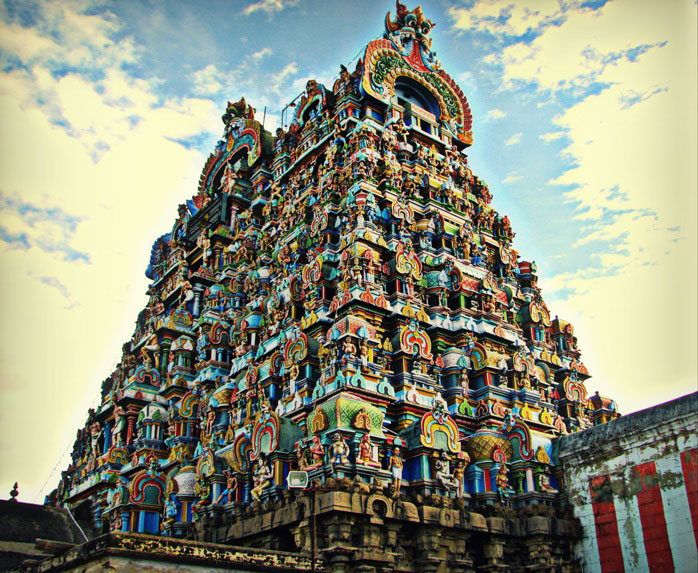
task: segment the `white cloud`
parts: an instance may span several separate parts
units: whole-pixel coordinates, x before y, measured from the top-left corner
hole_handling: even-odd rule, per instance
[[[130,337],[135,317],[144,304],[145,270],[152,240],[171,229],[177,206],[195,192],[204,156],[175,142],[214,129],[218,135],[220,111],[211,101],[197,98],[160,100],[153,92],[158,80],[137,79],[123,70],[138,52],[128,38],[116,43],[111,37],[119,27],[111,15],[85,16],[78,5],[48,3],[37,5],[37,25],[28,32],[29,44],[22,44],[20,30],[0,24],[0,40],[4,49],[25,65],[0,72],[0,114],[4,120],[0,134],[0,266],[10,271],[1,274],[3,327],[0,331],[0,360],[3,388],[0,400],[0,448],[13,465],[0,464],[0,481],[19,480],[25,501],[41,501],[37,495],[58,456],[68,444],[104,380],[118,359],[122,342]]]
[[[510,172],[502,181],[502,183],[512,183],[520,180],[523,179],[523,176],[519,175],[515,172]]]
[[[520,36],[528,31],[532,31],[553,23],[563,13],[565,8],[573,5],[578,6],[582,2],[567,2],[563,4],[554,1],[526,0],[485,0],[476,2],[471,8],[453,7],[448,10],[453,22],[454,29],[465,31],[486,31],[497,35]]]
[[[267,47],[264,48],[251,54],[250,57],[253,61],[257,61],[258,62],[262,60],[264,58],[268,56],[272,55],[273,52],[271,48]]]
[[[573,247],[596,248],[595,265],[576,273],[559,275],[541,283],[549,290],[573,292],[568,301],[555,301],[553,308],[562,307],[578,325],[590,370],[608,385],[604,391],[625,393],[628,402],[624,411],[636,409],[695,389],[696,305],[696,187],[696,99],[696,6],[689,2],[672,4],[673,10],[651,2],[608,2],[594,17],[587,13],[571,15],[564,24],[543,33],[528,52],[529,58],[505,59],[504,75],[510,80],[534,79],[542,90],[583,84],[588,78],[608,86],[568,107],[554,122],[562,130],[541,136],[546,140],[563,133],[570,142],[563,153],[574,165],[553,181],[574,188],[563,196],[577,207],[578,217],[587,225]],[[590,37],[594,40],[594,49],[587,49]]]
[[[487,122],[488,121],[493,121],[505,118],[508,114],[504,111],[499,109],[491,109],[486,113],[483,121]]]
[[[459,74],[456,77],[458,84],[468,93],[472,93],[476,92],[478,88],[473,75],[472,72],[464,71]]]
[[[560,137],[564,137],[566,132],[562,131],[558,131],[556,132],[551,132],[543,134],[539,136],[540,138],[541,139],[547,142],[553,141],[562,138]]]
[[[283,67],[279,72],[272,75],[270,79],[270,89],[276,92],[280,91],[290,78],[298,72],[298,65],[294,62],[290,62]],[[304,81],[300,77],[297,81]]]
[[[70,300],[71,294],[67,287],[58,279],[55,277],[41,276],[36,278],[39,282],[57,290],[61,295]]]
[[[228,70],[221,70],[211,64],[197,71],[192,75],[195,93],[212,96],[222,93],[227,95],[229,99],[234,100],[244,96],[249,104],[256,108],[258,120],[262,120],[264,107],[268,110],[264,127],[273,132],[278,125],[278,116],[282,108],[305,87],[305,76],[293,78],[299,73],[298,65],[294,62],[285,63],[282,68],[276,70],[264,64],[266,59],[274,52],[267,47],[242,58],[238,65]]]
[[[508,146],[520,143],[522,135],[524,135],[520,132],[513,135],[503,143]]]
[[[492,61],[497,62],[503,66],[503,89],[513,88],[523,83],[534,83],[541,89],[587,89],[593,82],[616,81],[614,67],[631,61],[644,51],[659,49],[669,38],[666,33],[691,25],[692,21],[680,22],[681,9],[666,10],[650,0],[618,0],[607,4],[598,10],[582,9],[566,9],[561,15],[562,23],[546,27],[542,33],[529,43],[517,42],[492,55]],[[644,78],[651,84],[654,76]]]
[[[243,15],[249,15],[258,11],[262,11],[269,14],[283,10],[283,9],[297,4],[297,0],[260,0],[247,6],[243,11]]]
[[[205,96],[218,94],[222,90],[223,85],[219,80],[221,73],[214,64],[209,64],[205,68],[196,71],[193,75],[193,90],[195,94]]]
[[[604,393],[625,396],[620,408],[626,413],[695,390],[697,220],[696,139],[696,68],[696,3],[689,0],[671,2],[671,6],[649,0],[613,0],[598,8],[584,7],[578,2],[549,2],[523,3],[496,0],[450,10],[456,29],[491,33],[504,48],[492,51],[481,60],[501,73],[501,89],[532,93],[542,100],[539,106],[554,103],[563,108],[548,132],[538,136],[545,142],[566,138],[561,164],[570,166],[551,181],[570,189],[560,197],[575,209],[582,227],[580,236],[570,237],[568,253],[560,261],[573,271],[541,277],[541,285],[553,311],[575,323],[586,362],[595,378],[589,384]],[[579,253],[591,254],[591,265],[574,268]]]

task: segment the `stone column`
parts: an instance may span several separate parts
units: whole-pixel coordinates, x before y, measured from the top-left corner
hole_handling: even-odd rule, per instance
[[[440,538],[441,532],[438,527],[429,526],[425,527],[421,527],[416,540],[416,544],[419,557],[416,561],[417,569],[421,573],[436,573],[438,570],[443,560],[439,552],[440,548]]]
[[[194,294],[194,299],[192,311],[192,315],[197,318],[200,314],[201,296],[203,292],[203,288],[199,285],[193,286]]]
[[[138,410],[129,408],[126,414],[127,420],[127,430],[126,445],[128,446],[133,444],[133,440],[135,435],[135,426],[138,414]]]

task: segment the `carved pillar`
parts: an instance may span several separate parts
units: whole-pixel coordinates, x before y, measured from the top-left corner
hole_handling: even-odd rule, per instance
[[[201,296],[203,292],[203,288],[199,285],[197,285],[193,288],[194,292],[194,302],[193,304],[192,315],[197,318],[200,314]]]
[[[486,543],[483,544],[482,549],[485,560],[485,564],[482,571],[493,571],[502,568],[504,553],[504,539],[498,535],[504,533],[504,520],[499,517],[488,517],[486,520],[489,532]]]
[[[320,521],[317,525],[317,533],[326,536],[327,546],[322,549],[322,557],[324,557],[326,565],[331,573],[348,573],[353,570],[352,563],[352,558],[357,548],[352,545],[352,531],[353,519],[350,514],[340,513],[333,513]]]
[[[455,573],[471,573],[475,571],[472,557],[470,547],[472,536],[470,532],[465,529],[457,528],[459,529],[448,528],[448,534],[442,537],[447,542],[448,550],[448,571]],[[460,526],[468,522],[463,520],[463,512],[461,512]]]
[[[159,363],[160,365],[159,372],[162,377],[167,377],[167,370],[169,359],[170,348],[172,344],[172,340],[171,335],[165,335],[160,345],[161,346]]]
[[[138,412],[138,410],[133,409],[129,408],[126,415],[127,419],[127,430],[126,445],[128,446],[133,444],[133,440],[135,435],[135,428]]]
[[[108,420],[104,425],[103,430],[103,434],[104,438],[102,454],[106,454],[111,446],[111,433],[112,425]]]
[[[436,573],[438,570],[443,560],[439,552],[440,546],[440,529],[436,527],[421,527],[416,540],[417,551],[420,556],[416,561],[417,569],[422,573]]]
[[[329,547],[323,551],[328,569],[331,573],[349,573],[353,571],[353,569],[350,562],[353,551],[351,549],[337,546],[333,547]]]

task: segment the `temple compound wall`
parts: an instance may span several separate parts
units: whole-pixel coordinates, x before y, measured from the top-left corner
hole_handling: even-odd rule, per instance
[[[590,573],[605,571],[698,571],[698,392],[621,418],[610,423],[559,439],[559,455],[570,502],[574,509],[574,515],[580,520],[583,534],[575,548],[575,552],[584,570]]]

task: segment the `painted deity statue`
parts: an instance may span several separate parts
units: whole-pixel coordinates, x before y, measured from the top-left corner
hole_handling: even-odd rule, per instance
[[[324,463],[324,456],[325,452],[324,447],[319,436],[315,434],[312,439],[311,444],[309,448],[310,453],[312,457],[312,464],[306,467],[308,469],[315,469],[321,467]]]
[[[203,266],[208,268],[209,264],[209,259],[211,255],[211,240],[209,239],[205,230],[202,230],[196,242],[197,246],[201,249]]]
[[[160,359],[160,346],[157,333],[151,328],[149,330],[147,340],[141,350],[141,356],[147,368],[151,368],[154,362],[155,369],[159,369]]]
[[[176,500],[174,494],[170,494],[165,503],[164,509],[165,519],[163,525],[168,525],[174,523],[176,519],[178,511]]]
[[[496,478],[496,485],[499,493],[500,499],[503,502],[507,500],[514,492],[513,488],[511,488],[507,475],[507,471],[506,464],[502,463],[498,471]]]
[[[94,456],[99,456],[100,452],[98,451],[99,447],[99,439],[102,434],[101,425],[97,422],[93,422],[90,426],[90,443],[91,451]]]
[[[361,439],[358,448],[358,454],[356,462],[358,464],[373,467],[380,467],[379,462],[373,458],[373,446],[369,434],[364,434]]]
[[[402,481],[402,477],[404,462],[400,454],[400,450],[398,447],[394,447],[392,456],[390,458],[389,465],[389,469],[392,475],[393,481],[392,480],[393,497],[399,498]]]
[[[439,458],[435,462],[435,478],[442,486],[448,490],[456,490],[459,484],[457,480],[454,477],[450,470],[450,464],[445,451],[442,451]]]
[[[465,471],[467,466],[470,462],[470,456],[465,452],[461,453],[465,455],[457,461],[453,473],[453,479],[457,482],[456,491],[456,497],[460,498],[463,496]]]
[[[237,479],[233,473],[228,470],[226,470],[223,472],[226,477],[226,487],[217,498],[215,503],[219,504],[223,500],[225,499],[227,503],[231,503],[235,501],[236,496],[238,488],[238,483]]]
[[[541,492],[546,493],[553,495],[559,493],[559,490],[552,487],[549,476],[547,474],[541,473],[539,477],[539,487]]]
[[[253,477],[253,484],[254,486],[251,491],[251,494],[255,501],[259,501],[262,493],[265,489],[271,487],[273,476],[271,469],[262,459],[257,461]]]
[[[225,193],[232,193],[236,182],[238,178],[237,172],[233,169],[230,163],[227,163],[225,167],[223,175],[221,179],[219,189]]]
[[[125,410],[120,405],[116,405],[114,411],[114,425],[111,432],[111,442],[112,446],[121,447],[124,445],[123,436],[123,431],[126,427],[126,423]]]
[[[303,447],[302,442],[298,444],[296,451],[296,461],[299,471],[307,471],[308,467],[308,463],[306,457],[306,453],[307,451],[305,447]],[[281,404],[281,401],[278,403]]]
[[[349,457],[350,448],[341,434],[338,432],[333,435],[333,440],[330,451],[332,464],[338,464],[347,465],[349,462],[348,455]]]

